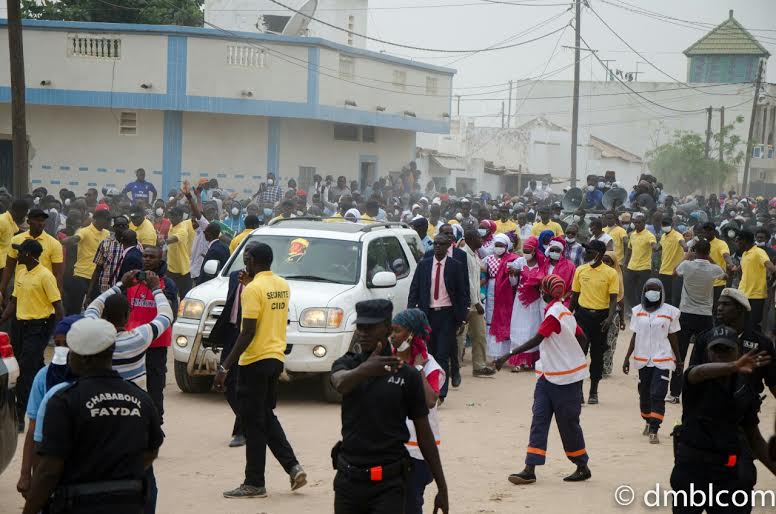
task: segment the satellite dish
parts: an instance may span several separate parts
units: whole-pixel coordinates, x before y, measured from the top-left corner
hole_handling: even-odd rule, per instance
[[[318,0],[309,0],[304,4],[303,4],[287,23],[281,34],[288,36],[301,36],[306,35],[309,26],[316,11],[318,3]]]
[[[607,211],[615,209],[623,204],[627,197],[627,193],[624,189],[620,188],[612,188],[605,193],[602,198],[602,204]]]
[[[577,210],[582,204],[584,195],[581,189],[576,187],[574,187],[569,189],[565,195],[562,200],[562,206],[564,211],[571,212]]]

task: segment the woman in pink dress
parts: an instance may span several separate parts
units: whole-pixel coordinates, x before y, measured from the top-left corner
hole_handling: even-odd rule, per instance
[[[547,273],[546,257],[539,252],[539,240],[533,236],[526,239],[523,244],[523,256],[514,261],[510,266],[518,280],[517,292],[512,311],[510,335],[511,345],[510,351],[535,335],[543,319],[543,305],[540,292],[541,281]],[[539,358],[539,352],[537,348],[512,356],[508,362],[513,368],[513,372],[532,369]]]

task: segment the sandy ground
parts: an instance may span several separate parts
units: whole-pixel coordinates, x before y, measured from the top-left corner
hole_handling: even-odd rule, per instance
[[[443,442],[440,450],[450,493],[451,512],[470,513],[563,512],[645,512],[651,510],[640,504],[643,493],[657,484],[667,488],[673,461],[669,431],[681,414],[680,406],[668,405],[661,445],[650,445],[642,435],[634,373],[626,377],[620,370],[600,385],[600,405],[583,407],[582,421],[593,477],[586,483],[566,484],[560,480],[574,468],[564,456],[556,426],[551,429],[547,465],[538,469],[539,481],[534,485],[518,487],[507,482],[507,474],[521,470],[531,421],[531,406],[535,377],[528,373],[514,374],[504,371],[492,379],[473,379],[470,365],[465,368],[462,387],[452,391],[440,412]],[[340,435],[340,407],[321,402],[315,380],[282,386],[277,413],[298,456],[310,476],[308,486],[291,494],[287,477],[272,456],[268,457],[267,480],[269,498],[252,500],[225,500],[220,493],[241,483],[245,451],[227,447],[233,418],[221,395],[187,395],[180,392],[169,372],[166,393],[166,439],[155,467],[159,488],[158,513],[223,513],[272,514],[324,513],[333,511],[332,471],[328,454]],[[15,492],[21,447],[20,437],[16,457],[0,479],[0,513],[20,513],[23,499]],[[776,401],[769,397],[763,408],[761,428],[767,440],[773,431]],[[616,487],[629,484],[636,491],[637,499],[630,507],[619,507],[613,498]],[[759,489],[776,491],[776,479],[758,463]],[[615,362],[621,363],[629,333],[621,335]],[[426,490],[426,512],[437,489],[432,485]],[[754,512],[775,512],[763,507]]]

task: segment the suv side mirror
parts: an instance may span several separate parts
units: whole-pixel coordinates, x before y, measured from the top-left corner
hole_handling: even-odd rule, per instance
[[[393,272],[385,271],[376,273],[373,277],[371,287],[374,288],[386,288],[393,287],[397,284],[396,276]]]
[[[206,261],[203,267],[203,272],[208,275],[216,275],[218,272],[219,261],[214,259]]]

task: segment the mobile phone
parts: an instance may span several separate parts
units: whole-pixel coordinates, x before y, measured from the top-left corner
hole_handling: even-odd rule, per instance
[[[146,272],[142,270],[136,274],[136,278],[138,281],[142,281],[146,280]]]

